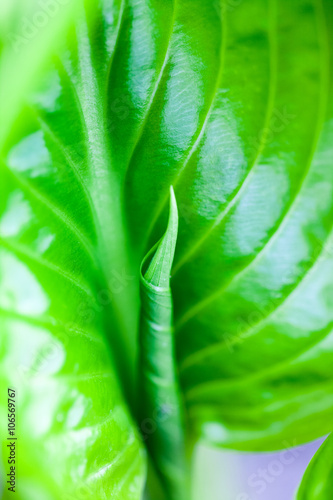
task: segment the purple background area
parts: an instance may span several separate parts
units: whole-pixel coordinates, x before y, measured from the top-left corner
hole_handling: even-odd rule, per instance
[[[242,481],[244,489],[241,492],[243,495],[236,496],[236,500],[292,500],[296,492],[306,468],[308,464],[323,440],[290,450],[286,453],[262,454],[242,457],[241,461],[242,473]]]
[[[323,439],[301,447],[291,449],[285,452],[258,454],[241,454],[210,449],[203,446],[198,450],[195,465],[195,474],[197,478],[197,482],[193,496],[194,500],[252,500],[293,500],[302,477],[309,462],[323,440]]]

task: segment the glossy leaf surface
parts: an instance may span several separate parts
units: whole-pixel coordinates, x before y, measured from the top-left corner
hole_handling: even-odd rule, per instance
[[[0,484],[1,498],[16,498],[20,500],[55,500],[106,499],[137,500],[141,499],[145,478],[145,453],[126,403],[108,339],[120,340],[123,327],[117,310],[121,295],[133,280],[119,260],[111,265],[105,253],[103,239],[100,235],[101,215],[97,215],[110,181],[105,174],[111,166],[103,148],[105,140],[101,131],[97,134],[92,123],[97,118],[97,85],[91,72],[93,56],[86,45],[88,24],[81,13],[75,29],[69,36],[66,67],[56,58],[52,72],[42,80],[18,119],[4,150],[1,168],[0,235],[0,388],[0,431],[2,442],[1,479],[9,472],[10,435],[7,430],[7,388],[15,389],[16,415],[16,492],[8,491],[9,483]],[[114,42],[120,7],[116,4],[105,11],[115,24],[104,48],[106,55]],[[121,222],[112,211],[104,219],[106,240]],[[75,77],[85,84],[85,88],[73,85]],[[78,68],[76,48],[83,54]],[[103,183],[104,191],[95,186]],[[91,26],[95,26],[94,19],[90,16]],[[102,205],[108,210],[108,200]],[[77,120],[77,111],[83,120]]]
[[[2,378],[6,386],[12,378],[8,363],[24,354],[24,365],[32,371],[45,339],[59,339],[62,358],[46,365],[50,376],[42,378],[41,389],[24,389],[21,416],[33,410],[32,397],[40,405],[44,389],[50,396],[50,419],[44,428],[53,440],[58,405],[64,404],[74,374],[72,403],[90,398],[92,407],[81,415],[89,427],[118,406],[130,437],[136,444],[123,399],[134,405],[139,303],[140,261],[165,230],[170,185],[174,185],[180,213],[178,241],[171,284],[174,304],[177,360],[192,433],[214,443],[248,450],[282,448],[286,440],[307,441],[329,431],[333,414],[333,360],[332,243],[333,197],[332,4],[330,0],[244,0],[240,2],[129,0],[103,0],[81,12],[62,50],[17,121],[3,151],[0,230],[1,242]],[[75,378],[105,372],[114,380],[104,389],[89,389],[89,380],[80,388]],[[102,452],[80,438],[85,467],[79,469],[83,477]],[[103,347],[86,345],[80,332],[99,339]],[[139,483],[143,476],[138,459],[133,472]],[[71,447],[66,464],[79,457]],[[139,489],[128,488],[128,495],[138,495]],[[107,487],[118,488],[117,479]]]
[[[126,23],[119,43],[113,77],[115,88],[128,88],[131,103],[126,120],[117,120],[114,149],[118,164],[128,165],[125,188],[127,209],[134,243],[140,245],[142,232],[152,244],[165,223],[159,216],[165,208],[169,184],[174,185],[180,213],[179,233],[172,282],[176,321],[176,338],[180,375],[193,430],[209,441],[243,449],[275,449],[293,441],[304,442],[328,431],[333,416],[332,379],[333,344],[332,256],[333,174],[332,25],[333,9],[330,1],[245,0],[234,5],[205,2],[179,2],[164,20],[169,19],[170,33],[167,50],[155,42],[156,72],[143,107],[142,82],[151,78],[147,59],[142,60],[142,79],[136,77],[137,52],[141,44],[134,37],[139,27],[135,15],[130,29]],[[133,54],[123,67],[124,53]],[[156,40],[148,29],[144,36]],[[147,56],[148,48],[139,54]]]

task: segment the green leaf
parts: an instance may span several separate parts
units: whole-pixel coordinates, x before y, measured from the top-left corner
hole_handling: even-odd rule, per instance
[[[271,450],[290,446],[296,436],[299,445],[329,432],[333,416],[332,377],[333,350],[332,251],[333,189],[332,149],[333,139],[332,56],[333,6],[331,1],[245,0],[233,6],[223,1],[222,16],[218,16],[219,3],[198,1],[180,2],[168,18],[171,35],[166,49],[156,42],[154,54],[158,56],[148,98],[142,103],[142,80],[137,81],[133,57],[121,65],[122,55],[139,49],[127,33],[133,33],[136,23],[125,32],[117,51],[120,64],[114,67],[115,86],[128,88],[133,106],[126,120],[116,120],[114,148],[119,164],[127,164],[126,203],[134,245],[144,248],[154,242],[165,226],[165,212],[169,184],[174,186],[180,215],[178,240],[172,277],[176,341],[180,375],[192,432],[209,442],[243,450]],[[142,78],[150,78],[151,70],[142,62]],[[144,109],[144,118],[136,125]]]
[[[305,473],[297,495],[297,500],[327,500],[332,495],[333,479],[333,436],[331,435],[322,445],[311,461]]]
[[[50,484],[62,485],[75,464],[84,481],[88,469],[121,447],[112,443],[121,432],[106,431],[96,447],[83,436],[74,436],[82,454],[73,446],[51,452],[31,445],[37,438],[34,430],[46,392],[50,401],[46,412],[50,439],[54,441],[57,429],[71,415],[66,398],[78,405],[82,393],[91,406],[84,415],[89,427],[119,406],[129,436],[137,443],[126,405],[135,409],[140,299],[140,262],[166,228],[170,184],[175,188],[180,217],[171,287],[174,308],[177,363],[191,438],[202,438],[215,444],[247,450],[265,450],[285,447],[285,441],[305,442],[329,431],[333,415],[332,378],[333,347],[332,252],[333,188],[332,149],[333,130],[332,45],[333,8],[331,0],[244,0],[240,2],[217,1],[103,0],[83,5],[50,70],[39,80],[29,101],[21,72],[6,105],[5,143],[2,152],[0,193],[1,281],[1,381],[6,385],[16,381],[16,367],[21,365],[34,372],[45,339],[59,339],[64,361],[47,362],[40,388],[22,389],[20,417],[29,427],[22,432],[22,458],[25,462],[23,477],[27,477],[32,448],[36,454],[35,469],[46,467],[50,455],[55,466],[48,467],[43,495],[56,496]],[[96,375],[105,369],[113,377],[107,388],[89,389],[87,380],[82,389],[75,377]],[[140,486],[130,490],[131,479],[122,473],[132,460],[125,458],[118,479],[106,481],[111,495],[123,480],[128,491],[118,494],[140,496]],[[103,348],[85,344],[80,332],[99,339]],[[134,473],[140,483],[145,476],[139,458]],[[58,406],[65,404],[64,420],[57,421]],[[1,412],[6,415],[6,401],[1,399]],[[64,392],[53,387],[61,381]]]
[[[68,36],[67,50],[62,61],[55,56],[52,69],[41,78],[29,102],[22,108],[2,151],[0,213],[0,431],[2,443],[1,476],[7,477],[9,456],[7,422],[7,388],[16,389],[16,488],[14,496],[20,500],[79,500],[84,498],[134,500],[141,499],[145,478],[145,453],[122,390],[124,386],[129,387],[124,377],[120,380],[115,360],[122,348],[126,354],[118,359],[119,365],[134,356],[126,347],[126,318],[119,313],[125,296],[130,296],[134,277],[117,245],[107,245],[111,239],[121,246],[123,230],[122,220],[114,210],[116,185],[104,134],[102,110],[98,105],[103,88],[98,88],[92,62],[95,55],[87,47],[87,31],[90,27],[98,32],[95,9],[87,3],[86,14],[81,10],[75,27]],[[111,21],[110,34],[105,42],[105,58],[109,57],[116,35],[122,7],[115,3],[105,7],[105,14]],[[1,499],[13,498],[5,482],[1,487]],[[36,39],[26,48],[33,66]],[[9,98],[21,97],[21,86],[18,82]],[[17,19],[17,30],[22,22],[33,22],[34,15]],[[11,127],[12,112],[5,116],[6,131]],[[16,67],[16,78],[23,79],[32,75],[21,75]],[[76,65],[78,61],[76,51],[80,52],[80,66]],[[102,45],[98,44],[96,50],[103,50]],[[52,30],[51,22],[45,30]]]
[[[140,336],[140,372],[139,376],[140,384],[140,414],[141,428],[148,448],[170,499],[178,500],[189,499],[189,489],[188,472],[186,464],[184,418],[183,403],[181,398],[175,360],[175,352],[173,322],[173,308],[172,295],[170,287],[170,276],[177,238],[178,220],[177,205],[172,187],[170,193],[170,212],[168,226],[165,234],[158,244],[148,253],[143,262],[141,273],[141,288],[142,306]]]

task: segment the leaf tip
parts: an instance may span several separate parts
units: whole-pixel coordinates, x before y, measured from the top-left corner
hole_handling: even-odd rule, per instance
[[[169,215],[167,229],[164,235],[161,239],[158,245],[154,255],[144,276],[146,281],[155,286],[164,287],[169,287],[171,270],[175,252],[178,232],[178,211],[176,199],[173,187],[170,185],[170,192]]]

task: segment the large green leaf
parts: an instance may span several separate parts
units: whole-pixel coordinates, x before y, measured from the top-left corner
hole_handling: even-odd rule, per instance
[[[232,11],[226,10],[222,23],[223,66],[213,101],[196,101],[205,103],[205,120],[198,119],[196,143],[181,158],[182,166],[173,177],[177,199],[186,214],[180,224],[178,252],[173,278],[177,320],[177,338],[181,377],[193,426],[210,441],[246,449],[279,449],[295,438],[301,443],[329,432],[333,415],[332,379],[333,343],[332,259],[333,183],[333,139],[332,58],[333,6],[331,1],[273,1],[245,1]],[[183,121],[192,122],[186,112]],[[190,96],[186,108],[191,110]]]
[[[16,487],[14,496],[21,500],[81,500],[91,498],[98,500],[117,499],[139,500],[142,496],[145,474],[145,454],[125,401],[108,338],[121,349],[125,320],[119,311],[133,279],[116,247],[106,250],[108,237],[121,244],[122,222],[110,206],[115,200],[114,186],[105,137],[102,131],[102,107],[98,108],[97,88],[104,80],[96,81],[92,72],[92,60],[98,54],[88,51],[86,29],[95,28],[93,7],[87,6],[90,24],[79,18],[76,33],[70,33],[68,46],[80,51],[80,65],[74,51],[67,53],[63,64],[56,58],[51,72],[35,91],[31,102],[22,110],[4,149],[1,168],[0,235],[0,375],[1,477],[9,480],[10,465],[8,461],[11,439],[16,447]],[[108,40],[96,42],[96,50],[110,55],[117,33],[120,5],[105,6],[105,14],[110,20]],[[16,437],[7,432],[7,388],[15,389],[16,411]],[[13,492],[7,489],[11,483],[1,484],[1,498],[12,498]],[[16,27],[20,29],[20,22],[33,23],[33,17],[20,17]],[[10,98],[21,95],[17,84]],[[36,47],[30,47],[29,56],[34,57]],[[5,116],[7,126],[11,119],[8,112]],[[25,78],[18,73],[19,65],[16,69],[16,78]],[[76,78],[85,84],[73,85]],[[1,74],[1,89],[6,88]]]
[[[180,213],[179,233],[172,284],[176,318],[177,351],[182,385],[186,399],[192,429],[211,442],[244,449],[275,449],[297,440],[302,443],[328,431],[333,414],[332,377],[333,346],[332,257],[333,174],[332,163],[333,117],[332,82],[332,52],[333,6],[328,0],[245,0],[236,4],[196,1],[163,4],[171,10],[161,12],[152,4],[152,16],[135,3],[129,10],[123,25],[111,74],[111,97],[124,88],[129,102],[126,118],[112,113],[113,130],[111,143],[117,165],[126,170],[125,199],[133,243],[139,250],[162,233],[169,184],[174,185]]]
[[[333,116],[331,55],[333,7],[330,0],[245,0],[241,1],[171,0],[100,0],[80,14],[62,52],[17,121],[4,149],[1,190],[1,303],[4,328],[2,355],[8,368],[9,359],[19,359],[19,347],[23,341],[24,366],[33,367],[41,347],[35,339],[41,327],[49,339],[70,331],[70,338],[63,350],[65,363],[47,363],[50,384],[60,383],[56,374],[66,373],[63,384],[85,372],[88,376],[108,368],[115,382],[107,385],[108,396],[84,386],[82,392],[90,397],[92,409],[83,415],[93,425],[96,408],[108,414],[115,404],[126,415],[114,378],[114,363],[127,401],[134,407],[139,299],[140,263],[146,251],[165,232],[169,186],[174,185],[180,213],[179,232],[172,281],[178,366],[192,433],[214,443],[244,449],[282,448],[288,440],[306,441],[328,432],[333,414],[332,377],[333,346],[332,257],[333,174],[332,163]],[[104,361],[97,347],[85,347],[82,330],[101,341],[107,354],[106,337],[113,357]],[[90,458],[84,464],[88,469],[103,452],[77,439]],[[57,402],[65,402],[57,389],[49,389],[51,415],[55,422]],[[21,415],[35,414],[32,402],[21,409]],[[7,347],[14,327],[20,342]],[[44,400],[41,391],[28,389],[38,403]],[[65,461],[69,463],[78,455],[72,448]],[[104,443],[117,433],[104,433]],[[117,479],[107,484],[117,489]]]
[[[297,495],[297,500],[327,500],[332,496],[333,476],[332,474],[333,470],[333,438],[332,434],[323,444],[312,459],[308,467],[304,476]]]

